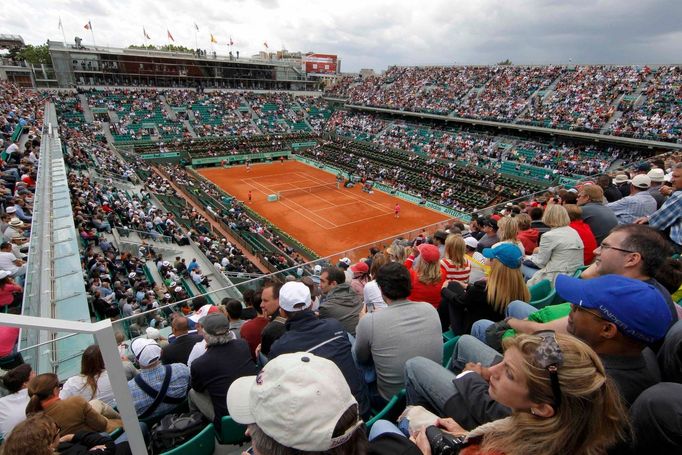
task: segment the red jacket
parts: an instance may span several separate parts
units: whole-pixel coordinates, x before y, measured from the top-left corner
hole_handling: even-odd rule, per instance
[[[591,264],[594,258],[594,251],[597,247],[596,239],[589,225],[582,220],[575,220],[568,225],[575,230],[579,235],[584,245],[584,264],[587,265]]]
[[[529,229],[518,232],[517,238],[523,245],[525,250],[525,254],[529,255],[533,254],[533,250],[538,247],[539,231],[534,228],[529,228]]]
[[[415,257],[411,256],[406,260],[405,265],[409,270],[412,283],[412,290],[408,298],[409,301],[426,302],[432,304],[437,309],[439,308],[441,300],[441,290],[443,283],[445,280],[445,274],[443,274],[441,268],[441,278],[439,282],[428,285],[419,281],[416,271],[412,267],[412,263]]]

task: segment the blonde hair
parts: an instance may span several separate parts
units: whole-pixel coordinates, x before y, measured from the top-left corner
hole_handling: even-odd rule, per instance
[[[590,202],[596,202],[601,203],[604,198],[604,191],[602,187],[598,185],[582,185],[581,191],[589,198]]]
[[[420,260],[416,268],[416,273],[419,281],[424,284],[430,285],[438,283],[442,280],[442,273],[441,269],[440,260],[432,263],[428,263],[424,260]]]
[[[375,278],[378,271],[382,266],[390,262],[389,258],[386,254],[379,252],[374,255],[372,259],[372,264],[370,268],[370,276],[373,280]]]
[[[570,219],[568,214],[566,210],[562,205],[556,204],[552,204],[547,206],[545,210],[542,218],[542,222],[550,228],[554,228],[568,226],[570,223]]]
[[[515,218],[519,231],[527,230],[530,229],[531,225],[531,221],[532,221],[530,217],[527,213],[522,213],[518,215]]]
[[[511,417],[479,427],[474,432],[484,434],[481,448],[483,452],[499,450],[508,455],[549,455],[570,454],[593,455],[605,453],[607,448],[624,439],[629,430],[626,411],[617,388],[607,376],[603,365],[597,354],[585,343],[570,335],[554,334],[563,355],[563,364],[558,367],[559,386],[561,393],[561,403],[552,416],[547,418],[537,417],[526,411],[515,410]],[[526,379],[529,400],[536,403],[554,404],[554,399],[549,372],[537,362],[536,355],[543,339],[535,335],[521,335],[503,340],[504,349],[517,349],[525,360],[519,368]]]
[[[500,242],[507,241],[516,242],[519,229],[518,224],[515,218],[509,217],[502,217],[498,222],[498,229],[497,234]]]
[[[520,269],[513,269],[506,266],[497,260],[492,260],[490,276],[487,281],[487,302],[491,306],[499,313],[503,313],[506,308],[511,301],[518,300],[526,302],[530,301],[530,293],[521,273]]]
[[[404,263],[407,258],[409,254],[406,248],[400,243],[394,242],[391,246],[386,249],[386,252],[389,257],[390,261],[393,262]]]
[[[461,235],[451,234],[446,238],[445,245],[445,257],[458,267],[462,267],[466,265],[468,261],[465,257],[466,249],[465,241]]]

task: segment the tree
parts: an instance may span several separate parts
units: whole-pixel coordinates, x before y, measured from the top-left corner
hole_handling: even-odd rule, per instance
[[[508,58],[504,60],[497,63],[497,65],[508,66],[512,65],[512,61]]]
[[[30,44],[18,49],[12,49],[9,53],[9,57],[15,60],[22,61],[26,61],[34,65],[45,64],[51,65],[52,63],[47,44],[35,46]]]

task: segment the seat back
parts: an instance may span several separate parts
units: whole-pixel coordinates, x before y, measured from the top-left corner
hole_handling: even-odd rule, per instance
[[[405,389],[403,389],[393,396],[382,410],[375,414],[369,421],[365,423],[367,431],[368,433],[372,426],[378,420],[391,417],[397,418],[401,414],[405,407]]]
[[[245,434],[247,427],[234,421],[231,416],[224,416],[221,420],[221,425],[220,432],[216,431],[216,435],[220,444],[241,444],[249,439]]]
[[[212,455],[215,450],[215,433],[214,426],[211,422],[199,433],[192,438],[181,445],[172,449],[162,454],[163,455]]]
[[[551,281],[544,279],[529,288],[530,294],[530,298],[531,302],[534,301],[538,301],[543,299],[547,297],[552,291]]]
[[[443,347],[443,351],[442,366],[446,367],[449,366],[455,347],[460,337],[456,336],[444,343]]]

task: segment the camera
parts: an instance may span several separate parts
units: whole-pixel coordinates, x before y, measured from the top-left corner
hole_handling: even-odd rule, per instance
[[[426,435],[430,445],[433,455],[457,455],[462,447],[463,447],[465,438],[464,436],[454,436],[441,430],[435,426],[432,425],[426,428]]]

